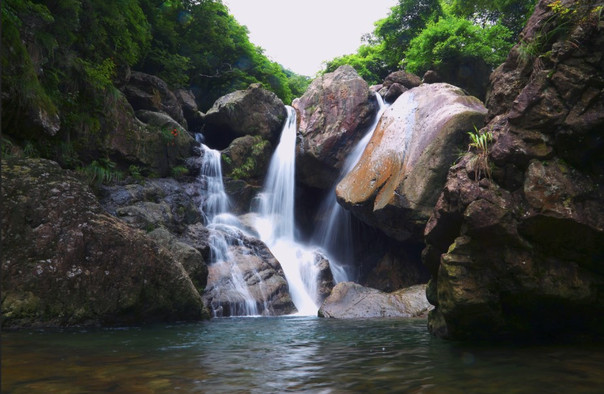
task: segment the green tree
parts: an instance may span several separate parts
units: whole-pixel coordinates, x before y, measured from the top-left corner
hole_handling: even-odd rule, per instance
[[[468,18],[481,25],[494,24],[498,23],[504,26],[513,33],[509,39],[514,42],[526,23],[534,8],[537,0],[449,0],[448,4],[453,15],[464,18]]]
[[[416,37],[412,40],[406,53],[404,64],[408,71],[420,74],[431,68],[446,74],[446,69],[453,68],[462,61],[473,60],[482,60],[491,67],[495,67],[504,61],[511,47],[509,39],[512,33],[502,25],[495,25],[483,27],[474,24],[466,19],[450,16],[441,19],[437,22],[431,23]]]

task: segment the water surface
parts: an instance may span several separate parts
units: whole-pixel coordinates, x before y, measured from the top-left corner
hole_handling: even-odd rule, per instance
[[[16,332],[2,333],[2,393],[85,392],[117,392],[140,393],[162,392],[253,393],[288,392],[353,393],[357,392],[466,393],[551,393],[602,392],[604,388],[604,345],[469,345],[441,340],[428,335],[425,320],[352,320],[348,321],[301,317],[249,318],[218,319],[193,324],[165,325],[141,328]]]

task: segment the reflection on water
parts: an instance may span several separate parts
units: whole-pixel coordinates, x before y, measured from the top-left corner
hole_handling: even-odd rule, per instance
[[[426,332],[426,320],[362,320],[342,321],[303,317],[279,317],[275,318],[231,318],[193,324],[139,328],[6,333],[2,333],[2,393],[57,392],[229,392],[296,392],[303,391],[331,393],[370,392],[498,393],[573,392],[597,392],[604,387],[604,345],[512,346],[499,345],[477,346],[448,342],[432,337]]]

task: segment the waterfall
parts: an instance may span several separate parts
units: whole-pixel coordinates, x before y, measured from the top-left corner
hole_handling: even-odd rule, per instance
[[[229,305],[210,305],[215,317],[224,315],[224,309],[228,309],[227,314],[232,316],[251,315],[259,315],[259,310],[256,302],[249,291],[242,273],[229,250],[231,246],[241,246],[241,232],[239,220],[233,215],[229,213],[229,199],[225,191],[222,175],[220,152],[202,144],[203,160],[199,177],[200,182],[205,185],[205,194],[200,207],[207,227],[210,233],[209,239],[211,262],[215,269],[229,273],[229,286],[223,289],[229,301]]]
[[[318,308],[316,304],[317,294],[317,282],[318,270],[314,265],[315,257],[314,252],[306,248],[295,240],[294,204],[296,130],[296,114],[294,108],[287,106],[288,117],[281,134],[280,141],[271,160],[264,187],[262,192],[259,196],[259,211],[255,226],[260,236],[280,263],[287,279],[292,300],[301,315],[316,315]]]
[[[319,217],[324,218],[312,237],[312,242],[322,248],[329,260],[335,283],[351,280],[350,264],[354,259],[354,245],[351,213],[337,203],[335,190],[339,181],[354,168],[370,140],[387,106],[380,95],[376,94],[378,105],[378,111],[372,124],[365,135],[355,146],[347,158],[342,168],[339,178],[322,203],[319,212]]]

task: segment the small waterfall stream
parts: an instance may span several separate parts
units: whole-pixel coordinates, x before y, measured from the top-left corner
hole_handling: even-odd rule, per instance
[[[241,231],[238,227],[239,220],[229,212],[229,199],[225,191],[222,175],[220,152],[209,148],[202,144],[203,156],[203,162],[200,174],[200,181],[206,185],[205,199],[202,203],[201,210],[207,227],[210,232],[209,240],[211,255],[211,263],[215,269],[230,273],[229,286],[223,290],[229,294],[229,302],[227,314],[232,316],[259,315],[258,305],[250,293],[245,281],[243,274],[229,250],[230,246],[236,246],[241,243],[240,237]],[[225,305],[210,305],[214,316],[222,316],[225,312]]]
[[[352,217],[350,212],[337,203],[335,190],[339,181],[352,170],[362,155],[380,121],[382,115],[389,106],[385,104],[380,94],[375,94],[378,104],[378,111],[372,124],[365,135],[355,146],[347,158],[342,168],[338,181],[333,186],[319,209],[319,217],[324,218],[312,237],[312,242],[321,248],[330,261],[330,266],[336,283],[352,280],[354,275],[351,271],[350,262],[354,261],[354,253],[352,221]]]

